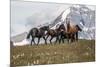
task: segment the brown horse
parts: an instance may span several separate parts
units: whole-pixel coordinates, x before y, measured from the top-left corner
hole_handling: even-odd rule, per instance
[[[56,43],[57,43],[58,40],[60,44],[61,40],[64,44],[64,40],[62,35],[65,30],[65,28],[64,24],[61,24],[58,28],[54,29],[50,29],[48,30],[46,36],[47,34],[46,41],[49,36],[51,37],[50,40],[51,45],[52,43],[52,39],[55,38],[56,38],[55,44]]]
[[[72,43],[74,41],[76,41],[74,40],[78,41],[78,31],[82,31],[82,29],[77,25],[71,24],[69,20],[66,22],[67,27],[66,32],[68,35],[68,43],[70,39]]]
[[[50,41],[51,45],[52,43],[52,39],[55,38],[56,38],[56,42],[58,40],[58,36],[59,34],[57,29],[53,30],[55,29],[50,29],[48,30],[46,36],[47,34],[46,41],[50,35],[50,37],[51,37],[49,41]]]

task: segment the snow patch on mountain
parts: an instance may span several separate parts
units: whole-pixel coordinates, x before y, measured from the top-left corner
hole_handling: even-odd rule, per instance
[[[65,19],[70,12],[71,12],[69,7],[68,9],[66,9],[64,13],[63,12],[61,20],[64,21],[65,21]]]
[[[58,19],[62,19],[60,21],[56,20],[54,23],[56,22],[55,26],[54,24],[52,28],[56,28],[57,24],[60,25],[62,23],[64,23],[65,25],[66,19],[67,18],[69,18],[72,24],[77,24],[82,28],[82,32],[79,32],[79,38],[88,39],[95,39],[95,10],[92,10],[87,7],[88,6],[82,5],[74,5],[70,7],[63,12],[62,15],[61,15],[55,19],[60,18]]]

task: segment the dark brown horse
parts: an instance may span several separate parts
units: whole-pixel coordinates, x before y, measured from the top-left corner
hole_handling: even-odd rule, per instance
[[[50,35],[51,39],[50,37],[50,42],[52,45],[52,39],[55,38],[56,38],[55,44],[56,43],[57,43],[58,40],[60,44],[61,40],[64,44],[63,34],[65,34],[63,32],[65,31],[65,27],[64,24],[61,24],[58,28],[54,29],[50,29],[48,30],[46,36],[47,34],[46,41]]]

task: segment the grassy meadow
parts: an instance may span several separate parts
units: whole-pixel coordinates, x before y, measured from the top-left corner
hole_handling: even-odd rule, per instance
[[[85,62],[90,62],[95,61],[95,40],[80,40],[77,42],[75,42],[68,44],[67,41],[65,43],[57,44],[59,43],[55,44],[50,44],[44,45],[46,44],[40,44],[39,46],[33,45],[35,46],[17,46],[11,47],[11,66],[23,66],[32,65],[36,65],[51,64],[55,64],[70,63]]]

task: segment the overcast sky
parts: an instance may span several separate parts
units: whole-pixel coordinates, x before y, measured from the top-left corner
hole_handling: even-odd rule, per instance
[[[41,24],[47,23],[47,22],[49,23],[53,21],[60,13],[72,5],[62,4],[47,3],[32,2],[17,1],[11,1],[11,36],[24,32],[29,30],[30,28],[35,27]],[[92,6],[88,6],[89,8],[94,9],[96,9]]]

